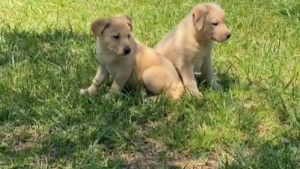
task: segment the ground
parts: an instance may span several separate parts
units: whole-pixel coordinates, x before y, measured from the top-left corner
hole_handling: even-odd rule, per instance
[[[232,30],[232,36],[228,42],[216,44],[213,53],[213,63],[218,79],[226,90],[219,92],[214,92],[204,84],[198,84],[205,98],[200,101],[185,94],[181,101],[173,101],[163,97],[156,103],[147,100],[143,90],[136,93],[119,96],[114,101],[100,97],[108,91],[111,80],[107,81],[95,96],[79,96],[79,88],[89,86],[96,72],[96,64],[93,53],[95,41],[90,35],[90,23],[94,18],[126,13],[132,17],[135,38],[152,47],[188,13],[194,5],[205,1],[193,0],[188,1],[176,0],[136,0],[126,1],[108,0],[64,1],[45,0],[41,1],[25,0],[2,0],[0,7],[0,168],[77,168],[86,169],[104,168],[108,169],[117,168],[184,168],[273,169],[293,169],[300,168],[300,93],[299,89],[300,79],[299,75],[300,69],[300,3],[296,0],[214,0],[225,9],[228,27]]]

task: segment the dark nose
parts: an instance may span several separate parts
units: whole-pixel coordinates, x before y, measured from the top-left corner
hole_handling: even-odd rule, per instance
[[[230,32],[226,33],[227,40],[228,39],[231,37],[231,33]]]
[[[129,54],[131,51],[130,47],[126,46],[126,48],[125,46],[123,50],[125,55]]]

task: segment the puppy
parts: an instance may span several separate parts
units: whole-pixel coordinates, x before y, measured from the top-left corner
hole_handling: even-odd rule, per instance
[[[154,47],[154,50],[161,54],[172,62],[180,75],[184,84],[191,94],[202,99],[202,93],[198,89],[196,81],[194,76],[194,72],[201,72],[204,76],[207,82],[211,84],[213,89],[217,90],[223,87],[217,83],[214,78],[214,72],[212,66],[211,52],[212,52],[214,41],[223,42],[230,38],[231,34],[225,23],[225,13],[221,7],[214,3],[204,3],[196,5],[189,14],[162,40]]]
[[[98,88],[110,74],[113,79],[113,82],[110,89],[114,92],[121,92],[125,85],[135,89],[140,84],[144,86],[149,91],[155,94],[158,94],[164,92],[173,99],[179,99],[184,91],[184,86],[173,64],[167,59],[161,56],[152,49],[135,40],[131,33],[133,27],[131,18],[126,15],[119,15],[108,18],[100,18],[92,22],[91,27],[93,36],[97,39],[97,44],[96,48],[97,58],[100,63],[99,67],[90,87],[80,90],[80,94],[92,94],[96,92]]]

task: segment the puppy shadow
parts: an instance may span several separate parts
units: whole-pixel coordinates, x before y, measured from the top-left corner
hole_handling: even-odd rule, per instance
[[[286,18],[299,21],[300,19],[300,4],[299,2],[297,3],[292,5],[288,3],[289,4],[283,4],[279,5],[279,7],[277,9],[276,13],[281,16]]]
[[[57,64],[64,63],[75,55],[79,53],[74,47],[74,44],[79,45],[92,44],[92,39],[89,35],[85,34],[80,34],[76,33],[71,30],[67,30],[51,29],[47,30],[47,29],[42,32],[29,31],[13,29],[11,30],[6,30],[0,33],[5,41],[2,45],[2,50],[0,50],[0,66],[7,66],[21,62],[26,60],[32,64],[38,64],[39,61]]]
[[[233,85],[237,84],[239,82],[239,78],[238,77],[230,76],[226,73],[221,72],[216,74],[217,80],[218,83],[223,87],[224,91],[228,91],[231,87]],[[195,78],[197,82],[197,84],[202,86],[202,84],[205,88],[209,88],[210,86],[208,82],[207,82],[202,74],[198,72],[195,73]]]

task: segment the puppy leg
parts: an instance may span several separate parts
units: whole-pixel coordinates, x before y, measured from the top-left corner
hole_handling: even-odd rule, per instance
[[[176,71],[174,72],[171,71],[163,67],[159,66],[155,67],[152,67],[144,71],[142,76],[142,80],[145,85],[147,89],[156,94],[159,94],[164,91],[167,95],[176,100],[180,98],[184,91],[184,88],[182,83]],[[157,97],[153,97],[153,101],[157,99]]]
[[[133,74],[133,69],[128,68],[125,70],[124,71],[124,67],[123,69],[119,69],[117,72],[117,74],[113,81],[113,85],[112,83],[110,90],[113,92],[114,92],[118,93],[122,91],[125,85],[128,81],[131,76],[132,72]],[[128,67],[130,67],[129,65]]]
[[[180,73],[184,86],[186,86],[186,87],[190,93],[198,98],[203,98],[203,96],[201,92],[199,90],[197,86],[197,82],[196,82],[193,69],[194,69],[192,65],[190,64],[186,65],[185,65],[179,68],[178,67],[178,72]]]
[[[203,61],[202,72],[207,82],[210,83],[210,84],[215,91],[218,90],[222,89],[222,86],[216,82],[213,69],[212,65],[211,56],[206,56]]]
[[[94,94],[97,90],[98,88],[103,82],[107,77],[108,75],[108,73],[105,67],[99,65],[97,69],[97,71],[96,75],[93,80],[91,85],[89,85],[91,86],[85,89],[81,89],[80,92],[81,95],[89,93],[87,94]]]

